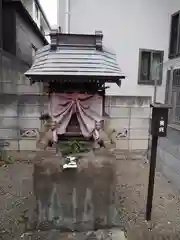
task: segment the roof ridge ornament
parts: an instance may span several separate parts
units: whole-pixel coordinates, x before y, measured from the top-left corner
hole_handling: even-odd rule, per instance
[[[102,51],[103,50],[102,43],[103,35],[102,31],[96,30],[95,32],[96,40],[95,45],[96,43],[96,49]]]
[[[56,50],[58,46],[65,46],[88,47],[93,47],[97,49],[95,50],[102,51],[103,49],[103,45],[102,43],[103,39],[103,35],[102,31],[95,31],[95,34],[88,35],[84,34],[70,34],[62,33],[60,28],[58,29],[52,29],[50,35],[51,41],[50,46],[51,50]]]
[[[57,49],[58,41],[58,35],[59,37],[58,32],[59,32],[58,29],[52,29],[50,35],[51,41],[50,45],[52,50],[56,50]]]

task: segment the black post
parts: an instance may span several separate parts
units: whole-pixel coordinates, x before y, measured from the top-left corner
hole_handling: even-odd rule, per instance
[[[0,0],[0,94],[2,91],[2,56],[3,40],[3,33],[2,29],[3,23],[3,19],[2,12],[3,14],[2,5],[2,0]]]
[[[2,0],[0,0],[0,49],[2,49],[3,39],[3,35],[2,37],[3,29],[2,31],[3,25],[3,19],[2,12],[3,14],[2,5]]]
[[[152,136],[152,140],[151,153],[150,166],[149,175],[148,192],[147,198],[146,213],[146,219],[147,221],[151,220],[152,204],[153,199],[154,185],[155,172],[156,166],[156,162],[157,148],[158,140],[158,136]]]

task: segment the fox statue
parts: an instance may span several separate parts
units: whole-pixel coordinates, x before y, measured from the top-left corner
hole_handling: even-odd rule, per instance
[[[48,147],[52,147],[55,142],[57,141],[56,136],[54,136],[54,133],[57,126],[57,123],[47,114],[45,114],[40,117],[40,120],[43,120],[45,122],[42,129],[40,130],[36,145],[36,147],[40,149],[44,149],[44,150]]]
[[[95,149],[103,147],[104,148],[108,148],[108,146],[112,145],[110,144],[114,144],[116,143],[116,139],[117,133],[115,129],[111,129],[109,128],[105,130],[102,129],[102,127],[101,122],[96,122],[96,126],[95,130],[99,133],[95,135],[98,135],[97,139],[95,139],[94,147]]]

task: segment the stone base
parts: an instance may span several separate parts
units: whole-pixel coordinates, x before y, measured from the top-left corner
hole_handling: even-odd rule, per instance
[[[37,202],[36,216],[34,220],[37,229],[45,230],[54,229],[58,229],[62,231],[83,231],[119,226],[119,222],[120,216],[116,210],[115,201],[115,158],[105,149],[95,153],[92,152],[81,154],[77,169],[63,170],[62,167],[62,158],[55,156],[44,157],[42,161],[37,162],[34,166],[34,192],[36,196]]]
[[[21,239],[24,240],[30,240],[28,239],[35,240],[37,239],[42,240],[46,239],[49,240],[91,240],[99,240],[97,239],[104,240],[126,240],[124,232],[119,229],[107,229],[105,230],[91,231],[79,233],[61,233],[60,231],[54,230],[44,232],[28,233],[23,234]]]

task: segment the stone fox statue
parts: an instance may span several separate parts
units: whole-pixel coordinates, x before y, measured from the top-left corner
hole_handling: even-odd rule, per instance
[[[53,120],[49,114],[45,114],[40,117],[40,120],[43,120],[45,122],[43,126],[43,127],[39,133],[39,136],[36,145],[36,147],[41,149],[45,149],[49,146],[50,147],[52,147],[53,143],[58,140],[56,139],[55,141],[54,133],[57,126],[57,123],[54,121]]]
[[[116,140],[115,139],[117,134],[115,129],[106,129],[106,131],[102,129],[102,122],[96,122],[95,129],[96,132],[97,130],[96,136],[97,134],[97,138],[95,139],[95,143],[94,147],[97,148],[98,148],[98,144],[101,149],[101,147],[105,148],[110,144],[115,144],[116,142]]]

